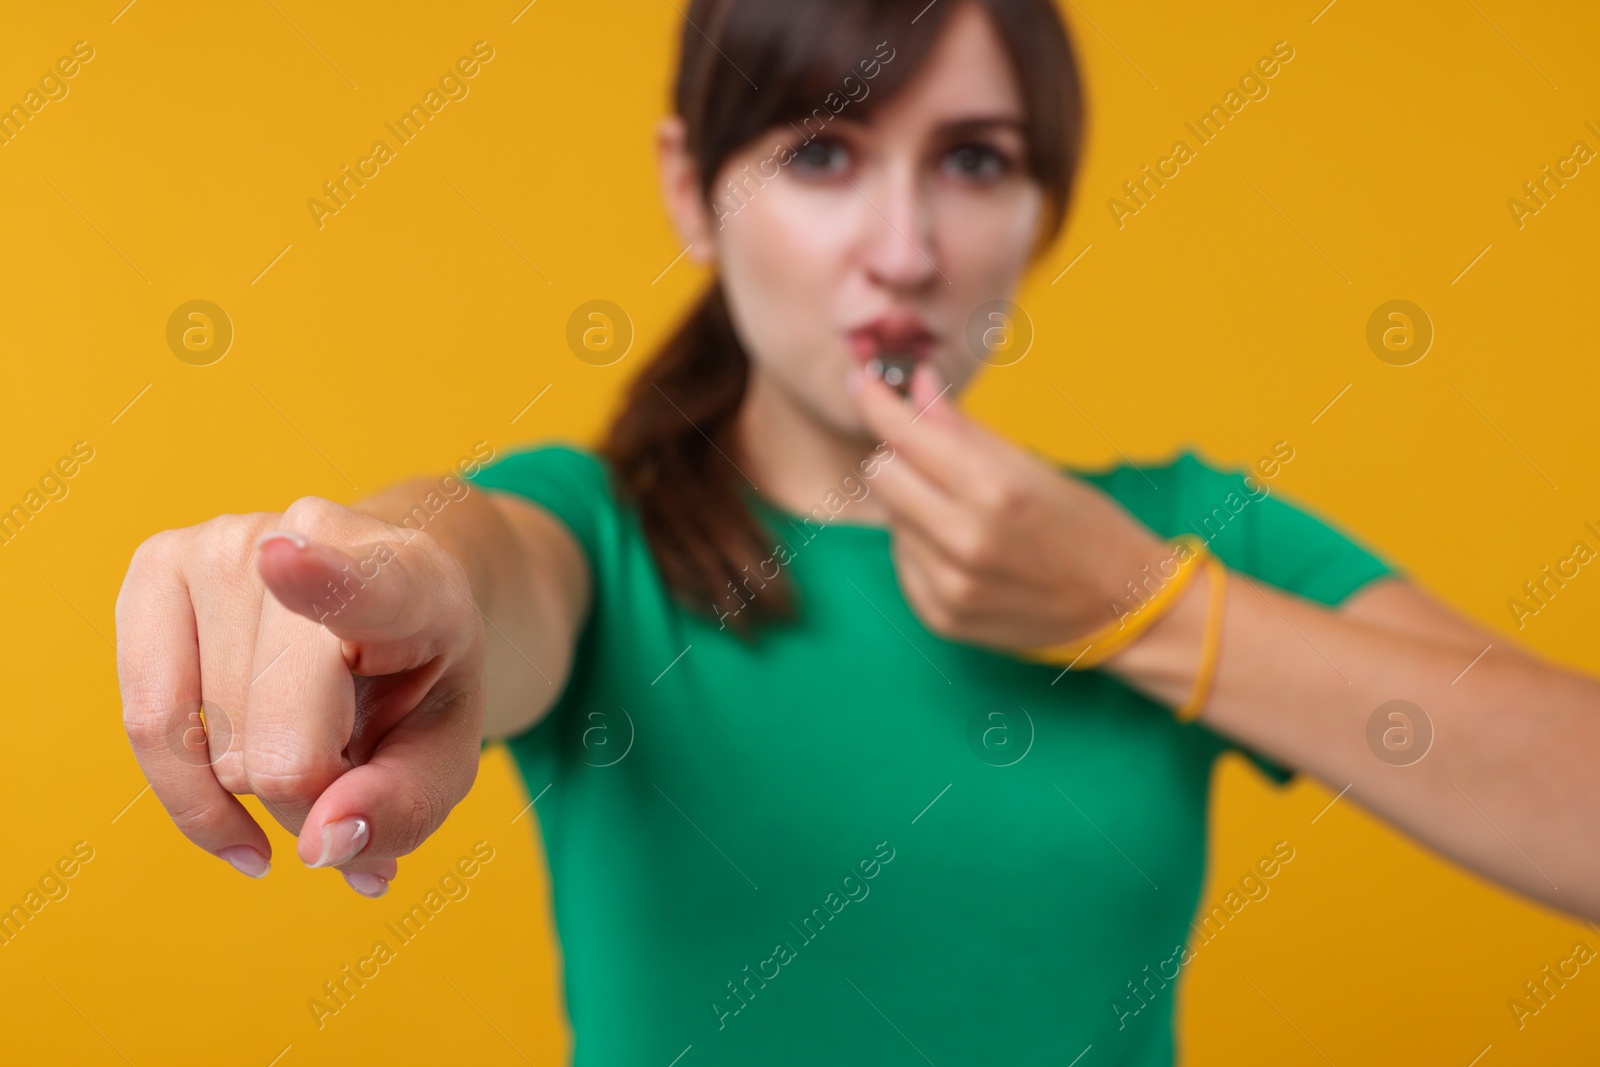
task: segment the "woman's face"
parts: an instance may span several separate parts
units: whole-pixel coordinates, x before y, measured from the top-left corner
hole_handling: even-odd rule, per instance
[[[824,125],[777,127],[725,162],[713,186],[713,208],[694,196],[701,218],[681,195],[672,207],[701,259],[716,259],[736,328],[760,378],[789,403],[844,437],[867,436],[846,389],[846,371],[887,349],[929,360],[958,392],[982,364],[967,343],[968,319],[982,303],[1011,296],[1031,256],[1043,203],[1042,191],[1027,173],[1023,102],[1002,43],[979,7],[970,2],[951,14],[940,41],[912,82],[864,121],[847,104]]]

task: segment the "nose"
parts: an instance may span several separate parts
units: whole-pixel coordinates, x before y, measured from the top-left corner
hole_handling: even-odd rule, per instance
[[[920,187],[916,167],[908,161],[895,161],[886,164],[871,183],[858,183],[858,192],[866,202],[863,258],[867,273],[874,283],[890,290],[903,293],[917,292],[936,282],[942,284],[932,208],[926,191]]]

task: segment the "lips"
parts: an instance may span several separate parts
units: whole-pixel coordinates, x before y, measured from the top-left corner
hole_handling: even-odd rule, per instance
[[[938,339],[916,315],[904,314],[882,316],[848,332],[847,339],[853,353],[863,364],[886,353],[907,355],[919,361],[929,357]]]

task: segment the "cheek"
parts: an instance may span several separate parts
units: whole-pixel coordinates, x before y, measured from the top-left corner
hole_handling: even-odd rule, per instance
[[[854,206],[836,198],[825,205],[817,194],[786,188],[780,180],[761,189],[736,215],[728,218],[717,242],[721,276],[740,335],[752,359],[785,380],[796,382],[828,345],[839,345],[837,311],[849,277],[849,251],[853,243]]]
[[[943,268],[954,288],[964,295],[973,292],[983,293],[973,303],[1010,295],[1028,266],[1043,204],[1037,189],[1028,184],[1005,196],[980,197],[953,195],[940,204],[940,244],[946,262]]]
[[[817,323],[820,300],[831,306],[846,277],[849,250],[857,224],[853,206],[834,197],[791,188],[778,181],[759,191],[738,213],[728,219],[719,239],[719,255],[725,268],[724,277],[741,288],[753,307],[789,316],[788,329]]]
[[[945,288],[943,321],[949,326],[949,341],[941,370],[958,388],[983,365],[966,343],[967,320],[980,305],[996,299],[1015,299],[1016,290],[1028,268],[1043,204],[1036,187],[1029,185],[1005,197],[974,197],[952,196],[941,203],[938,221],[942,271],[951,281]]]

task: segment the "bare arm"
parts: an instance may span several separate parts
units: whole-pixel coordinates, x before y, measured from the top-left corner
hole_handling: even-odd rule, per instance
[[[1600,752],[1600,681],[1541,659],[1453,612],[1401,578],[1376,581],[1333,610],[1236,573],[1230,573],[1218,669],[1202,721],[1239,742],[1313,775],[1439,852],[1496,881],[1583,918],[1600,918],[1600,778],[1593,769]],[[1140,640],[1106,661],[1106,668],[1154,698],[1176,706],[1191,692],[1204,621],[1207,581],[1199,575],[1176,607]],[[1431,747],[1415,762],[1400,766],[1381,758],[1369,742],[1369,721],[1380,704],[1402,698],[1420,707],[1433,732]]]
[[[1577,915],[1600,919],[1600,774],[1600,680],[1548,663],[1492,635],[1399,578],[1376,582],[1334,610],[1235,572],[1227,583],[1218,669],[1201,719],[1218,732],[1342,791],[1429,847],[1507,886]],[[897,575],[913,610],[936,634],[1004,650],[1070,650],[1104,626],[1105,604],[1122,604],[1137,575],[1171,574],[1172,548],[1099,490],[1060,472],[968,419],[948,401],[936,369],[924,362],[913,376],[911,405],[870,375],[855,382],[856,408],[897,457],[873,476],[877,494],[892,514]],[[1202,575],[1143,634],[1099,665],[1161,703],[1180,707],[1193,691],[1211,587]],[[1394,750],[1384,730],[1405,726],[1389,716],[1393,699],[1412,702],[1412,726],[1432,729],[1431,743],[1416,760]]]
[[[1219,663],[1202,719],[1218,732],[1349,795],[1428,846],[1501,883],[1577,915],[1600,919],[1600,774],[1600,681],[1522,652],[1398,578],[1376,582],[1334,610],[1234,572],[1227,584]],[[935,368],[923,362],[913,376],[911,405],[871,375],[855,382],[856,408],[897,457],[873,475],[877,494],[892,514],[897,575],[913,610],[936,634],[1004,650],[1071,649],[1105,625],[1105,605],[1124,603],[1136,576],[1171,573],[1172,548],[1098,489],[1071,478],[973,422],[951,404]],[[1193,690],[1211,585],[1202,575],[1137,639],[1100,662],[1102,667],[1159,702],[1181,707]],[[1381,706],[1398,698],[1420,707],[1413,725],[1432,726],[1431,746],[1409,764],[1384,743],[1383,729],[1401,725],[1380,712],[1374,745],[1368,733]]]
[[[445,480],[421,478],[393,486],[351,505],[357,510],[408,529],[423,529],[457,560],[469,578],[474,599],[485,620],[487,699],[482,734],[486,740],[511,736],[537,723],[548,711],[567,679],[578,633],[590,607],[593,586],[584,556],[566,528],[545,510],[510,495],[476,488],[434,513],[418,505],[432,493],[437,500],[445,495]]]

